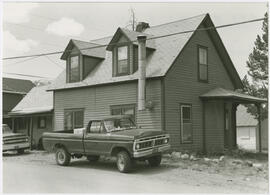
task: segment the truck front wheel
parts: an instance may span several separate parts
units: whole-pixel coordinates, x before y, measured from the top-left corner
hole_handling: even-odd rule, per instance
[[[123,173],[125,173],[129,172],[132,166],[132,161],[129,155],[126,151],[120,151],[117,155],[117,166],[119,171]]]
[[[69,153],[63,148],[58,148],[56,151],[56,161],[58,165],[65,166],[69,165],[71,157]]]
[[[161,155],[156,155],[158,156],[154,156],[147,159],[148,162],[151,167],[156,167],[160,165],[162,157]]]

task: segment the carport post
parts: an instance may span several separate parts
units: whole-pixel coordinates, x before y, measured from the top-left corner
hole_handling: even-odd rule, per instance
[[[261,136],[261,105],[260,104],[256,104],[257,108],[258,116],[258,132],[259,140],[258,138],[259,142],[259,153],[263,152],[262,151]]]

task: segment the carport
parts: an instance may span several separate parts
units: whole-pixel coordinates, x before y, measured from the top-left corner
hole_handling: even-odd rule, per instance
[[[256,105],[258,113],[258,128],[259,152],[263,151],[262,150],[261,141],[262,140],[261,133],[261,107],[263,103],[267,103],[267,99],[259,98],[237,92],[235,91],[222,88],[215,88],[200,96],[203,104],[203,111],[202,115],[203,119],[203,151],[208,152],[213,146],[219,147],[221,151],[221,149],[231,149],[236,148],[237,144],[236,139],[236,112],[238,104],[252,104]],[[209,142],[212,147],[209,147]]]

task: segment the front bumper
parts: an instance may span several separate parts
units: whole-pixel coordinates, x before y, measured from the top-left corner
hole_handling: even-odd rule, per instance
[[[144,157],[153,155],[153,154],[157,153],[161,153],[166,151],[170,149],[170,145],[169,144],[162,146],[158,146],[153,148],[141,151],[136,151],[133,153],[133,157],[136,158]]]
[[[26,142],[24,143],[7,144],[3,144],[2,149],[3,152],[8,151],[22,149],[26,149],[30,148],[30,143],[28,142]]]

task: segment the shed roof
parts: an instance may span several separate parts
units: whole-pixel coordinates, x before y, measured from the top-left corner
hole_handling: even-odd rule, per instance
[[[195,32],[184,33],[180,34],[175,34],[172,36],[165,36],[163,35],[171,34],[179,32],[188,31],[193,31],[199,28],[203,21],[206,25],[212,25],[212,22],[205,23],[206,20],[211,20],[209,14],[203,14],[196,16],[192,17],[165,24],[154,26],[146,29],[143,33],[157,37],[162,36],[162,38],[154,39],[154,43],[155,51],[148,56],[146,60],[146,77],[151,78],[165,76],[167,72],[174,62],[174,61],[190,39]],[[131,75],[116,77],[112,77],[112,52],[106,50],[106,58],[97,65],[82,82],[70,83],[66,83],[66,71],[64,70],[55,80],[50,87],[49,90],[55,90],[73,88],[120,82],[125,81],[138,80],[138,71]],[[242,86],[241,80],[232,63],[231,60],[227,60],[228,63],[224,64],[226,69],[233,79],[234,84],[237,88],[241,88]],[[91,43],[102,44],[108,44],[112,39],[112,37],[105,37],[105,38],[96,40],[92,40]],[[123,32],[133,39],[139,33],[121,29]],[[219,40],[218,45],[221,41],[218,35],[214,39]],[[225,54],[224,58],[229,58],[226,52],[222,52]],[[221,51],[223,48],[225,51],[225,47],[220,47]]]
[[[266,100],[268,99],[259,98],[245,94],[240,93],[232,90],[221,88],[216,88],[212,90],[211,90],[208,92],[199,96],[203,99],[231,99],[242,102],[263,103],[268,101]]]
[[[255,119],[254,116],[247,112],[247,108],[243,105],[239,105],[237,108],[236,116],[237,120],[236,119],[237,123],[237,126],[257,126],[258,122],[259,121]]]
[[[32,88],[30,92],[15,106],[9,114],[10,115],[23,115],[39,113],[50,112],[53,110],[53,92],[49,91],[46,91],[48,87],[48,85],[44,85],[46,86],[39,86]]]
[[[2,81],[2,88],[3,92],[11,93],[24,94],[28,93],[35,85],[29,80],[18,79],[10,78],[3,78]]]

